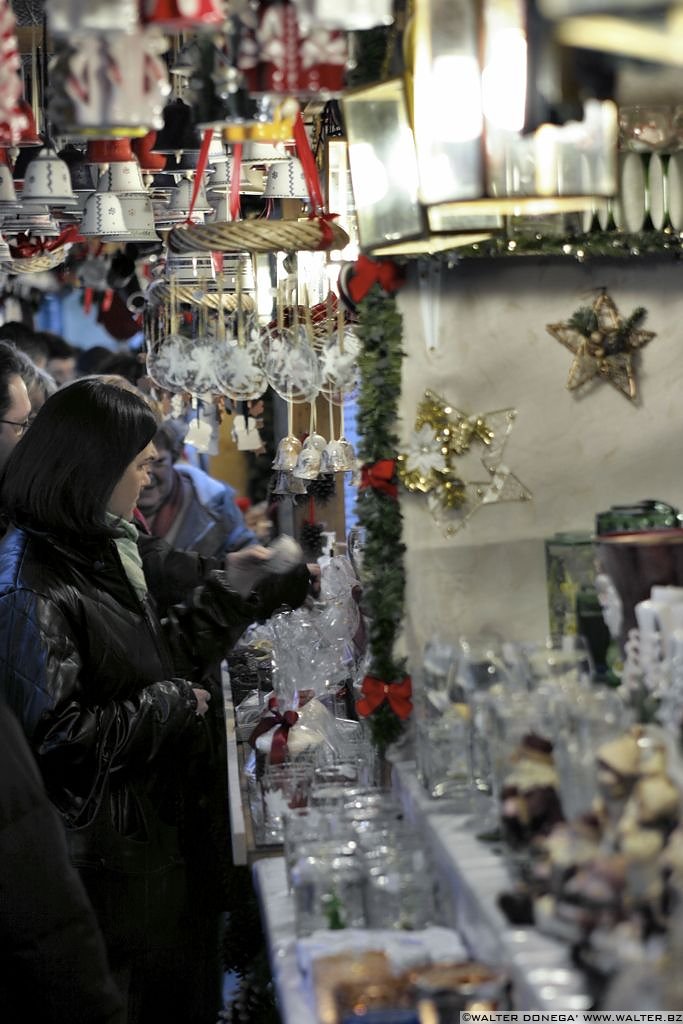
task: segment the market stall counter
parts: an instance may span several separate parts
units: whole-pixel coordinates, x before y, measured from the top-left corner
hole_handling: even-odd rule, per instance
[[[454,812],[452,802],[431,800],[418,781],[414,762],[395,762],[392,772],[394,794],[400,798],[406,815],[423,836],[433,868],[440,926],[417,932],[380,933],[369,930],[365,940],[359,938],[359,930],[317,932],[308,938],[297,939],[294,901],[288,889],[284,858],[276,857],[256,860],[253,869],[283,1024],[316,1024],[329,1019],[316,1007],[311,963],[315,956],[328,954],[332,956],[352,947],[370,949],[397,942],[397,960],[412,955],[404,943],[426,941],[433,959],[467,959],[503,967],[509,975],[511,1004],[521,1010],[582,1011],[592,1006],[581,973],[571,966],[568,946],[529,927],[511,927],[498,906],[498,895],[510,887],[510,878],[504,861],[491,845],[476,838],[467,816]]]

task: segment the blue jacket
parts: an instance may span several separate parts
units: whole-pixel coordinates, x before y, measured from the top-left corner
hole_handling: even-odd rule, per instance
[[[236,491],[229,484],[215,479],[200,469],[181,461],[173,467],[182,475],[185,486],[191,489],[189,504],[181,514],[182,520],[170,543],[172,547],[178,550],[194,551],[206,557],[217,557],[259,542],[255,534],[247,528],[242,514],[235,502]]]

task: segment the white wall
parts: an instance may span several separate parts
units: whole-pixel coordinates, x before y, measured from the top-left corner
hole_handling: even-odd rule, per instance
[[[617,503],[629,503],[644,498],[659,498],[683,508],[683,263],[632,261],[554,265],[516,259],[467,263],[444,271],[438,351],[427,353],[414,269],[398,301],[404,320],[404,367],[399,430],[404,442],[412,429],[416,407],[426,387],[433,389],[470,415],[512,406],[519,411],[503,460],[534,494],[532,502],[483,506],[453,538],[446,538],[429,513],[424,497],[402,494],[407,580],[404,644],[413,659],[434,629],[453,636],[492,627],[511,639],[541,638],[548,630],[543,539],[560,530],[593,530],[595,513]],[[644,326],[658,334],[643,350],[638,362],[639,402],[634,405],[605,381],[581,398],[565,389],[572,354],[545,331],[545,324],[567,320],[579,306],[590,305],[599,287],[606,286],[624,318],[640,305],[649,310]]]

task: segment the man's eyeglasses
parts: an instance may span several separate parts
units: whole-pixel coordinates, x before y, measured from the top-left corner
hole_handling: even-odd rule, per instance
[[[21,438],[31,424],[32,419],[30,418],[20,422],[0,418],[0,423],[4,423],[13,426],[15,434]]]

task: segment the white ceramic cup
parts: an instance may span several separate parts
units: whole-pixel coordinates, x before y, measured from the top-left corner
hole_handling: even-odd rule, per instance
[[[644,639],[646,644],[657,636],[661,644],[661,652],[664,657],[670,657],[672,652],[673,635],[676,630],[683,629],[683,588],[674,586],[653,586],[650,598],[636,604],[634,611],[641,635],[641,646]]]

